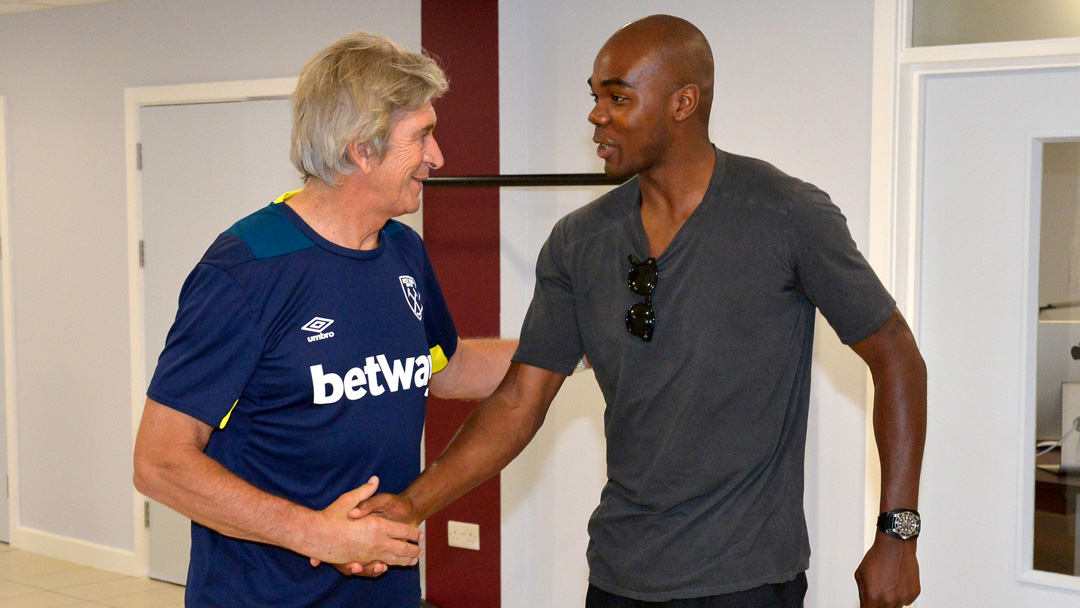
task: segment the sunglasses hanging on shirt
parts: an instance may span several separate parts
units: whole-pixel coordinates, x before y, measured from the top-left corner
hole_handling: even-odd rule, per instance
[[[625,324],[629,333],[645,342],[651,341],[655,323],[655,313],[651,305],[651,295],[657,283],[658,277],[658,271],[655,258],[650,257],[642,263],[635,255],[631,254],[627,260],[633,265],[627,276],[628,286],[632,292],[645,298],[643,302],[636,303],[627,310],[625,317]]]

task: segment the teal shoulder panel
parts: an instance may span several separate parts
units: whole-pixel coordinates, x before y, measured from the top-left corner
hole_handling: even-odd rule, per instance
[[[314,242],[303,233],[272,204],[240,220],[227,230],[226,233],[238,237],[248,245],[256,259],[262,259],[284,255],[315,246]]]

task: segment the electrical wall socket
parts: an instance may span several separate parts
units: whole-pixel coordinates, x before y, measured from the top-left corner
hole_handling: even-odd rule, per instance
[[[475,524],[459,522],[450,520],[448,523],[448,546],[474,550],[480,550],[479,524]]]

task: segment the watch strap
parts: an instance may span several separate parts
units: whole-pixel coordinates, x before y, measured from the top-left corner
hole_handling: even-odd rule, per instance
[[[911,509],[894,509],[880,514],[877,523],[878,530],[894,538],[907,541],[917,539],[921,531],[921,517],[917,510]]]

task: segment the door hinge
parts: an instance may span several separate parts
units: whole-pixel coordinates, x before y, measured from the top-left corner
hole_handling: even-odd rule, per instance
[[[143,168],[143,163],[142,146],[141,142],[136,145],[137,166],[137,170],[141,171]]]
[[[144,240],[139,240],[139,249],[138,253],[139,259],[139,266],[144,268],[145,264],[145,244]]]
[[[148,501],[144,501],[144,527],[149,528],[150,526],[150,506]]]

